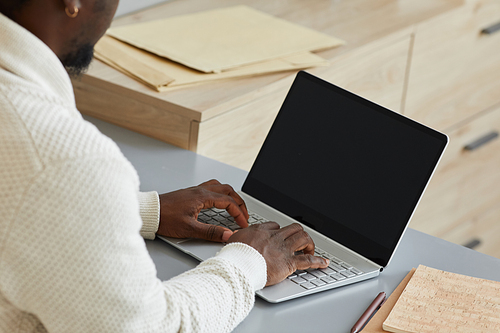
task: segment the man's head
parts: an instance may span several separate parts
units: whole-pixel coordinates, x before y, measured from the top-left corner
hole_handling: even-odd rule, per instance
[[[86,69],[92,59],[94,46],[109,26],[116,10],[119,0],[0,0],[0,12],[7,16],[30,31],[48,45],[59,58],[70,74],[78,75]]]

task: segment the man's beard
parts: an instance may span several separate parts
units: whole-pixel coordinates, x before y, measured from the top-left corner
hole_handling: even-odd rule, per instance
[[[75,51],[66,55],[61,61],[70,76],[74,77],[78,77],[82,75],[88,68],[93,58],[94,49],[93,45],[89,44],[85,44],[81,46]]]

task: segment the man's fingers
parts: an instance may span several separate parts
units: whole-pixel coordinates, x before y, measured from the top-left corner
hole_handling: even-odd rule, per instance
[[[222,184],[217,180],[213,179],[198,185],[201,187],[203,187],[210,191],[215,192],[220,194],[224,194],[232,197],[236,203],[236,204],[240,206],[246,217],[248,220],[248,211],[246,205],[244,201],[229,184]]]
[[[233,233],[231,230],[218,226],[196,222],[193,229],[192,237],[203,239],[216,242],[226,242],[230,237]]]
[[[218,186],[213,186],[213,187],[218,193],[225,194],[233,198],[237,205],[241,208],[244,213],[246,218],[248,219],[249,215],[248,216],[248,211],[246,205],[244,201],[233,188],[229,185],[222,185]]]
[[[297,254],[299,255],[295,255],[293,260],[296,266],[296,269],[301,270],[303,270],[311,268],[315,269],[316,268],[325,268],[329,265],[329,261],[326,259],[319,257],[314,256],[310,254]]]
[[[303,227],[299,224],[298,223],[294,223],[285,227],[281,228],[280,233],[280,235],[284,238],[282,239],[286,239],[290,237],[296,233],[301,232],[303,231]]]
[[[235,220],[238,225],[244,228],[248,226],[248,214],[246,210],[242,210],[240,206],[236,203],[232,197],[222,194],[215,192],[213,192],[211,196],[205,203],[205,208],[210,208],[214,207],[222,209],[226,209],[226,210]]]
[[[296,232],[289,237],[285,239],[285,243],[287,244],[287,248],[291,248],[294,251],[302,251],[306,254],[314,254],[315,245],[313,241],[307,232],[305,232],[302,228]]]
[[[207,190],[223,195],[230,196],[234,201],[240,208],[243,213],[247,221],[249,217],[248,210],[244,201],[234,190],[230,185],[224,185],[220,184],[217,180],[212,180],[203,184],[206,184],[210,186],[205,186]]]

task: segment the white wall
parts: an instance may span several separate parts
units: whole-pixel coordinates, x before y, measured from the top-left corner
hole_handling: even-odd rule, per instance
[[[125,15],[139,10],[148,7],[164,2],[168,1],[170,0],[120,0],[120,2],[116,12],[115,17]]]

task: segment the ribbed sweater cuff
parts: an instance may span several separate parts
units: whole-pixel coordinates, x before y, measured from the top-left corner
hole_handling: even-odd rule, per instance
[[[160,206],[158,193],[154,191],[150,192],[139,192],[138,199],[139,199],[140,213],[143,223],[140,232],[143,238],[148,239],[154,239],[159,226],[159,218]]]
[[[241,243],[232,243],[225,246],[217,255],[217,257],[226,259],[239,268],[249,279],[255,291],[263,288],[267,281],[267,266],[264,257],[256,250],[247,244]]]

